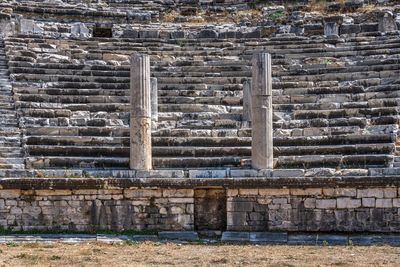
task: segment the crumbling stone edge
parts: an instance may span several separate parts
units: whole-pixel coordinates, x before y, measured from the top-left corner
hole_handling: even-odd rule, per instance
[[[378,177],[362,176],[364,177],[356,176],[352,177],[338,177],[286,178],[203,178],[126,178],[0,178],[0,189],[20,189],[24,190],[45,189],[122,189],[145,188],[167,188],[182,189],[219,187],[231,189],[240,188],[246,189],[251,188],[294,188],[345,187],[386,186],[400,186],[400,176],[386,176]]]

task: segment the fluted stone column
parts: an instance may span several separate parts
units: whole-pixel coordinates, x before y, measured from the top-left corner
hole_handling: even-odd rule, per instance
[[[271,64],[271,56],[267,53],[257,53],[253,55],[252,64],[252,87],[251,91],[252,105],[252,112],[251,116],[252,122],[252,166],[256,169],[273,169],[273,134],[272,99],[272,87]]]
[[[243,84],[243,121],[247,122],[251,122],[251,106],[252,108],[251,101],[252,103],[251,96],[251,82],[250,80],[246,80]]]
[[[157,122],[158,120],[158,91],[157,82],[157,78],[151,78],[151,115],[152,121]]]
[[[131,103],[130,132],[130,168],[137,170],[148,170],[152,169],[151,140],[151,103],[150,99],[151,95],[150,74],[150,56],[134,53],[131,57],[131,71],[130,75]]]

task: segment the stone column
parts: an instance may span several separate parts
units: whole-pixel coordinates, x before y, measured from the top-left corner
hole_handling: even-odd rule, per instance
[[[252,64],[252,87],[251,91],[252,105],[252,112],[251,116],[252,120],[252,166],[256,169],[273,169],[273,128],[272,105],[272,87],[271,64],[271,56],[267,53],[257,53],[253,55]]]
[[[137,170],[152,170],[151,140],[151,106],[150,99],[151,95],[150,76],[150,56],[134,53],[131,57],[131,71],[130,75],[131,103],[130,132],[130,168]]]
[[[245,122],[251,122],[251,109],[252,105],[251,104],[251,82],[250,80],[246,80],[243,84],[243,119],[241,119]]]
[[[386,32],[397,31],[398,29],[397,24],[392,12],[388,11],[378,12],[378,17],[379,21],[378,26],[378,30],[381,32]]]
[[[152,121],[157,122],[158,120],[158,91],[157,82],[157,78],[151,78],[151,115]]]

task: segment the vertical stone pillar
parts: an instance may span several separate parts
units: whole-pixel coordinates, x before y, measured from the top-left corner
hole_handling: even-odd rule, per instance
[[[130,136],[130,168],[137,170],[150,170],[152,167],[151,142],[151,106],[150,99],[151,95],[150,74],[150,56],[134,53],[131,57],[130,89],[131,99]]]
[[[256,169],[273,169],[273,128],[272,105],[272,87],[271,64],[271,56],[267,53],[257,53],[253,55],[252,64],[252,87],[251,91],[252,105],[251,120],[252,118],[252,166]]]
[[[157,122],[158,120],[158,91],[157,82],[157,78],[151,78],[151,115],[152,121]]]
[[[251,122],[251,106],[252,108],[251,101],[251,82],[250,80],[246,80],[243,84],[243,118],[242,120],[246,122]]]
[[[381,32],[386,32],[397,31],[398,29],[397,24],[392,12],[388,11],[382,11],[384,12],[379,12],[378,15],[379,22],[378,23],[378,30]]]

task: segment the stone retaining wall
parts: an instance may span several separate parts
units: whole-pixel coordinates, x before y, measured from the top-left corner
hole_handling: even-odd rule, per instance
[[[313,188],[303,189],[299,188],[283,189],[235,189],[227,191],[227,229],[232,231],[345,231],[400,232],[400,196],[398,187],[376,188]]]
[[[142,230],[184,230],[193,228],[193,220],[194,199],[193,190],[189,189],[111,189],[105,190],[89,189],[79,190],[0,190],[0,227],[16,230],[31,230],[35,229],[46,230],[93,231],[99,229],[107,229],[118,231],[131,229]]]
[[[129,183],[140,183],[135,181],[120,182],[120,186],[107,185],[106,181],[96,182],[86,182],[85,189],[73,189],[84,183],[79,179],[70,179],[67,184],[62,185],[54,182],[52,189],[43,189],[43,184],[26,189],[27,183],[19,183],[22,189],[13,189],[10,181],[0,181],[0,219],[0,227],[16,230],[51,230],[94,231],[100,229],[108,229],[116,231],[129,230],[204,230],[208,224],[215,230],[215,226],[226,220],[226,227],[222,227],[221,231],[323,231],[348,232],[359,231],[382,232],[400,232],[400,191],[398,185],[366,186],[345,186],[334,188],[293,185],[288,188],[267,188],[261,182],[259,188],[237,188],[227,181],[227,186],[207,186],[203,179],[202,186],[189,186],[183,182],[174,186],[166,186],[157,188],[143,185],[135,187],[128,186]],[[226,201],[222,198],[221,193],[226,194]],[[218,191],[218,198],[211,197]],[[226,213],[220,211],[226,208]],[[208,205],[205,201],[212,202]]]

